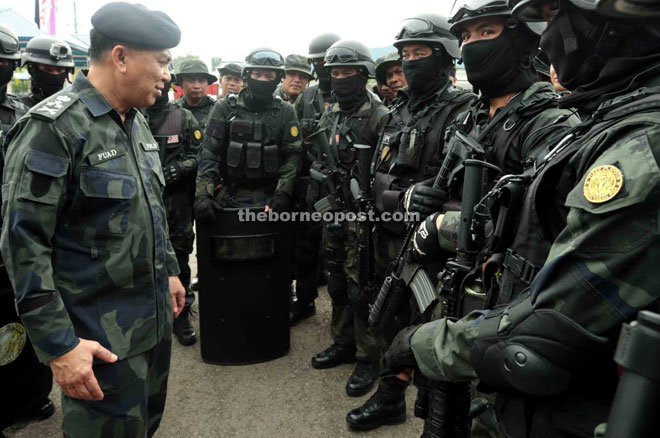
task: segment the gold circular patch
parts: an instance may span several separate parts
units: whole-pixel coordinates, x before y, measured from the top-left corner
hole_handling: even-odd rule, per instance
[[[195,130],[194,135],[194,136],[196,140],[200,140],[202,137],[202,132],[199,130]]]
[[[610,165],[604,165],[596,168],[589,172],[585,181],[583,190],[585,198],[590,202],[598,204],[606,202],[614,198],[620,191],[623,185],[623,174],[617,167]]]
[[[16,360],[24,348],[26,341],[26,334],[25,329],[20,323],[11,323],[0,328],[0,366],[6,365]]]
[[[299,132],[298,127],[296,126],[292,126],[290,130],[291,136],[295,138],[296,137],[298,136]]]

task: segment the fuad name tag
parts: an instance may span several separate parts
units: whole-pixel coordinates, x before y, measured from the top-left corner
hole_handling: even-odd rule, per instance
[[[89,160],[91,165],[95,165],[118,157],[126,154],[126,150],[119,150],[115,148],[97,153],[92,153],[94,154],[89,155]]]
[[[155,151],[159,151],[159,147],[158,143],[141,143],[142,146],[145,151],[150,152]]]

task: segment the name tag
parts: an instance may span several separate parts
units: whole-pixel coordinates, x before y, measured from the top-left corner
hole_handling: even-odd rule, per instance
[[[177,135],[171,135],[173,136],[169,136],[167,142],[169,144],[179,143],[179,136]]]
[[[115,148],[109,150],[98,153],[92,154],[88,156],[91,165],[94,165],[110,160],[126,154],[126,150],[118,150]]]
[[[159,147],[158,143],[141,143],[142,146],[145,151],[150,152],[155,151],[159,151]]]

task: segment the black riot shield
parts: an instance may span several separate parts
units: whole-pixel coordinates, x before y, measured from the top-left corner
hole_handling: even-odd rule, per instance
[[[38,403],[43,403],[50,393],[52,386],[52,374],[50,369],[39,362],[24,327],[16,313],[14,303],[14,295],[4,265],[0,258],[0,388],[0,406],[3,406],[0,418],[0,431],[10,425]]]
[[[240,209],[226,209],[216,215],[216,223],[212,225],[197,222],[197,243],[201,353],[204,362],[223,365],[236,365],[262,362],[278,358],[286,354],[290,345],[290,338],[288,317],[292,274],[292,222],[241,221]],[[251,213],[263,212],[263,208],[252,208]]]

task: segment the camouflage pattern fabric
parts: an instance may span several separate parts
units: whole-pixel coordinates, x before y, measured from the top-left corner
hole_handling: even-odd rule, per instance
[[[193,107],[189,105],[186,101],[185,96],[181,96],[176,102],[179,106],[192,112],[195,118],[202,129],[204,129],[214,105],[216,104],[216,100],[209,96],[205,96],[202,100],[199,105]]]
[[[78,337],[97,341],[118,356],[119,360],[146,352],[171,333],[172,313],[168,277],[180,274],[169,236],[162,196],[164,181],[156,144],[142,115],[135,110],[128,111],[125,124],[107,101],[81,73],[71,88],[52,96],[37,106],[10,131],[3,180],[3,224],[0,246],[15,292],[17,309],[41,362],[46,363],[78,346]]]
[[[62,427],[64,438],[97,438],[152,437],[160,423],[165,407],[171,352],[171,336],[167,335],[155,347],[145,352],[111,364],[102,364],[94,367],[94,372],[100,387],[104,394],[104,399],[100,401],[91,401],[74,399],[62,394],[63,423]]]

